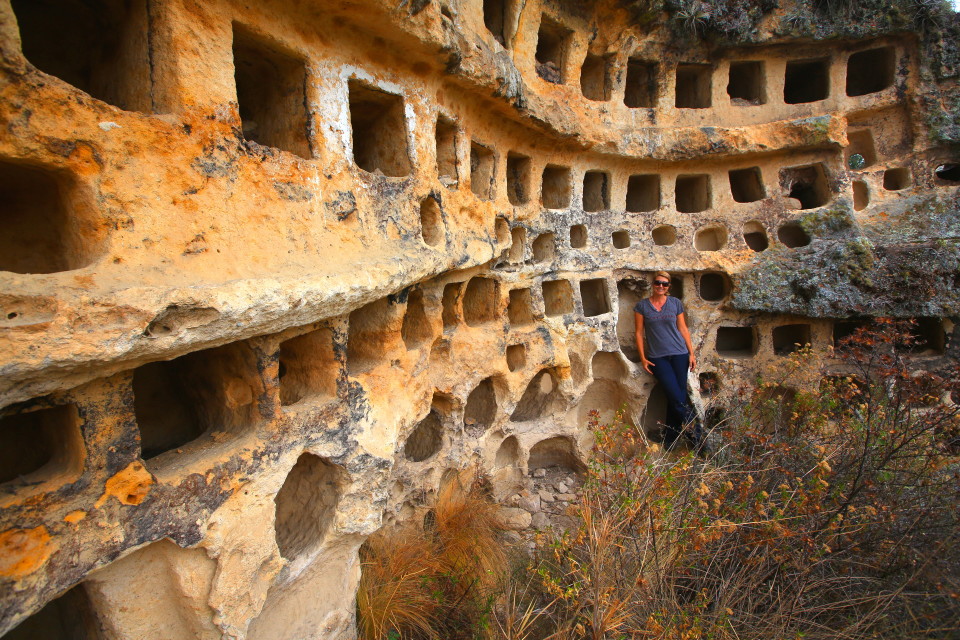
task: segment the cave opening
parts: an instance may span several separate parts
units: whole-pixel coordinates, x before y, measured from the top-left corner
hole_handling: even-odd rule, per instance
[[[580,83],[582,95],[586,98],[593,101],[606,101],[610,99],[610,57],[591,54],[587,55],[581,67]]]
[[[733,104],[738,105],[760,105],[766,103],[765,86],[765,80],[763,62],[757,61],[730,62],[727,90]]]
[[[508,199],[511,204],[517,206],[525,204],[529,201],[530,193],[531,161],[529,157],[515,152],[508,152],[507,158],[506,177]]]
[[[583,183],[583,208],[585,212],[597,212],[609,209],[609,174],[601,171],[588,171],[584,174]]]
[[[675,194],[676,210],[682,213],[697,213],[707,210],[711,205],[710,182],[709,176],[705,174],[697,174],[693,175],[681,175],[676,178]]]

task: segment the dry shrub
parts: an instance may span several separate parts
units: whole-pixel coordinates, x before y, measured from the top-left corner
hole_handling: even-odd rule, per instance
[[[742,390],[726,408],[726,418],[711,459],[662,454],[654,448],[633,458],[619,455],[623,448],[615,442],[629,427],[592,423],[598,447],[590,467],[576,529],[542,543],[534,567],[540,589],[528,597],[544,626],[540,638],[956,638],[960,632],[960,477],[957,458],[958,406],[936,402],[960,382],[954,370],[917,376],[910,370],[909,326],[883,322],[878,328],[857,333],[839,354],[849,375],[833,378],[816,393],[782,391],[798,370],[784,372],[784,380]],[[798,357],[796,367],[810,366]]]

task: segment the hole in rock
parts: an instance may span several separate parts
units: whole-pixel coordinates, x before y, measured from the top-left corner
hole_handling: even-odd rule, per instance
[[[773,328],[772,333],[773,347],[775,355],[787,355],[811,344],[811,329],[809,324],[790,324],[776,327]]]
[[[500,286],[498,280],[478,276],[471,279],[467,285],[462,304],[464,320],[468,326],[479,326],[499,320]]]
[[[274,499],[276,510],[275,520],[276,542],[282,557],[288,560],[293,560],[317,549],[333,522],[346,476],[342,469],[324,459],[309,453],[302,453],[294,465]]]
[[[551,412],[558,400],[558,382],[554,374],[548,370],[543,370],[536,374],[527,387],[509,419],[514,422],[522,422],[537,419]]]
[[[672,225],[659,225],[653,229],[651,234],[655,245],[662,246],[669,246],[675,244],[678,238],[676,228]]]
[[[525,252],[526,236],[526,229],[522,227],[516,227],[511,230],[511,235],[512,243],[509,251],[508,258],[510,262],[518,263],[523,261]]]
[[[732,196],[735,201],[742,203],[756,202],[765,198],[765,192],[763,184],[761,172],[758,166],[749,168],[729,171],[729,178]]]
[[[669,291],[669,295],[681,300],[684,298],[684,279],[682,275],[676,274],[672,274],[671,284]],[[692,321],[688,317],[688,323]]]
[[[620,383],[615,380],[603,378],[595,378],[588,387],[577,406],[576,417],[578,427],[583,428],[590,424],[592,411],[598,411],[600,424],[612,424],[618,411],[623,411],[623,422],[630,424],[634,424],[633,410],[629,397]],[[532,462],[529,468],[534,468]]]
[[[63,1],[55,0],[11,0],[11,5],[19,27],[23,54],[30,63],[45,73],[55,76],[98,99],[123,109],[148,113],[153,111],[151,92],[151,60],[148,40],[145,35],[148,31],[148,3],[144,0],[130,0],[123,2],[112,0]]]
[[[850,56],[847,63],[846,86],[846,96],[859,96],[880,91],[893,85],[895,78],[895,50],[891,47],[881,47],[855,53]]]
[[[419,422],[408,437],[404,446],[404,454],[407,459],[414,462],[423,461],[433,456],[442,448],[443,428],[439,414],[432,409],[425,418]]]
[[[501,442],[495,455],[494,466],[498,468],[504,468],[519,465],[520,453],[519,442],[515,436],[509,436]]]
[[[509,224],[506,219],[502,217],[498,217],[495,221],[495,234],[497,245],[505,245],[511,243],[511,236]]]
[[[582,248],[586,246],[588,237],[587,227],[584,225],[574,225],[570,227],[570,244],[571,248]]]
[[[631,175],[628,180],[626,200],[626,211],[631,212],[648,212],[657,210],[660,206],[660,176],[653,174]]]
[[[103,235],[95,218],[95,209],[79,192],[75,181],[65,173],[34,166],[10,162],[0,159],[0,230],[0,270],[26,274],[52,273],[77,269],[88,266],[100,255]]]
[[[532,324],[534,320],[532,300],[531,292],[529,288],[511,290],[509,294],[508,316],[511,326],[515,327],[528,326]]]
[[[874,141],[872,133],[869,129],[862,129],[848,132],[848,146],[845,151],[845,157],[848,168],[857,170],[867,168],[875,164],[877,159]],[[863,159],[860,165],[855,167],[851,159],[853,155],[858,155]]]
[[[717,329],[716,340],[716,349],[719,355],[731,358],[750,358],[756,353],[756,330],[752,327],[742,327],[722,326]]]
[[[432,327],[426,312],[422,290],[418,289],[412,291],[408,294],[406,311],[404,315],[401,330],[401,336],[408,350],[416,349],[433,338]]]
[[[442,321],[445,330],[455,327],[458,323],[458,316],[457,303],[462,286],[462,283],[450,283],[444,286],[442,297]]]
[[[475,437],[482,435],[494,422],[497,412],[497,400],[493,382],[491,378],[486,378],[469,394],[464,412],[464,428],[468,435]]]
[[[495,167],[495,157],[493,151],[475,141],[471,141],[470,154],[470,165],[471,175],[470,179],[471,191],[480,198],[484,200],[489,200],[493,199]]]
[[[573,290],[570,282],[566,280],[543,281],[542,288],[545,307],[545,312],[547,316],[558,316],[573,313],[574,309],[573,298]]]
[[[622,362],[616,353],[602,351],[598,351],[594,355],[591,361],[591,372],[594,379],[605,379],[617,381],[621,380],[628,373]]]
[[[536,68],[537,74],[543,79],[549,82],[560,84],[565,83],[564,70],[571,31],[550,19],[547,15],[542,15],[538,33],[537,43],[535,52]]]
[[[935,175],[937,179],[949,183],[960,182],[960,164],[954,163],[947,163],[936,166]]]
[[[893,191],[908,188],[912,182],[910,168],[894,168],[885,170],[883,177],[883,186],[885,190]]]
[[[279,386],[281,405],[292,405],[304,399],[316,397],[331,398],[336,395],[339,365],[334,351],[333,334],[330,329],[318,329],[282,342],[279,347]]]
[[[629,58],[627,66],[624,100],[625,105],[630,108],[650,108],[655,107],[657,98],[657,63],[634,58]]]
[[[606,279],[602,278],[595,279],[580,280],[580,290],[584,316],[589,317],[610,313],[611,309]]]
[[[912,345],[911,350],[916,353],[933,354],[941,354],[945,352],[946,344],[946,335],[942,319],[934,317],[921,317],[915,319],[916,324],[912,327],[912,331],[917,341]]]
[[[801,209],[805,210],[822,206],[828,203],[830,199],[830,189],[825,171],[822,163],[780,170],[780,179],[781,187],[788,193],[788,197],[799,201]]]
[[[727,233],[726,228],[720,225],[708,225],[699,229],[696,233],[694,242],[695,248],[699,251],[718,251],[725,247],[727,240]]]
[[[675,198],[677,211],[685,213],[695,213],[703,211],[710,207],[710,187],[709,176],[704,174],[696,175],[681,175],[676,178]]]
[[[526,363],[526,346],[523,344],[509,345],[506,350],[506,358],[509,371],[514,372],[523,368]]]
[[[856,333],[857,330],[869,324],[864,320],[847,320],[835,322],[832,327],[832,338],[834,347],[838,348],[843,346],[843,341]]]
[[[869,192],[867,184],[863,181],[857,180],[852,183],[854,206],[855,211],[861,211],[869,205]]]
[[[829,60],[825,59],[811,60],[791,61],[787,63],[784,82],[784,102],[788,104],[798,104],[818,101],[826,99],[829,95],[830,88],[829,77]]]
[[[584,174],[583,185],[583,207],[585,212],[598,212],[609,208],[609,174],[601,171],[588,171]]]
[[[722,300],[729,294],[730,288],[730,281],[728,276],[724,273],[708,272],[700,275],[699,280],[699,294],[701,298],[706,301],[718,301]]]
[[[214,432],[238,433],[255,425],[259,420],[258,399],[263,390],[259,374],[256,353],[246,344],[241,342],[187,354],[170,361],[148,363],[133,370],[134,409],[141,440],[141,457],[148,459],[188,444],[204,434]]]
[[[806,246],[810,244],[811,238],[798,222],[792,221],[780,226],[777,233],[778,240],[788,248],[796,248]]]
[[[711,104],[712,80],[712,65],[700,64],[679,64],[676,71],[676,92],[675,107],[680,108],[709,108]]]
[[[439,180],[448,186],[454,185],[458,181],[457,158],[457,145],[458,127],[454,121],[441,115],[437,118],[435,134],[437,170]]]
[[[765,88],[765,80],[763,63],[759,61],[730,62],[727,90],[733,104],[738,105],[759,105],[766,103]]]
[[[633,281],[620,280],[617,287],[618,295],[617,335],[621,352],[632,362],[639,362],[639,355],[635,338],[635,325],[634,308],[641,298],[640,294]]]
[[[379,172],[386,176],[397,177],[409,175],[411,168],[407,144],[407,131],[403,98],[370,86],[353,78],[349,83],[349,99],[354,160],[357,166],[366,171],[373,173]]]
[[[387,354],[396,343],[401,327],[398,305],[392,304],[389,297],[385,297],[357,309],[350,313],[347,352],[347,362],[349,374],[355,376],[371,370],[388,360]]]
[[[719,391],[720,383],[719,377],[716,372],[703,372],[698,375],[700,393],[702,396],[709,397],[714,395]]]
[[[70,404],[0,417],[0,483],[16,481],[32,486],[49,481],[68,482],[81,473],[85,456],[85,449],[80,428],[80,420],[77,405]]]
[[[507,167],[506,172],[507,194],[510,203],[514,205],[521,205],[529,202],[530,188],[531,162],[530,158],[510,151],[507,156]]]
[[[483,11],[484,23],[487,29],[501,45],[505,46],[505,26],[506,0],[483,0]]]
[[[106,637],[82,582],[50,602],[3,636],[4,640],[99,640]]]
[[[420,208],[421,234],[425,243],[431,246],[436,246],[442,244],[445,238],[445,228],[443,223],[442,214],[438,201],[434,198],[428,196],[421,201]]]
[[[531,448],[528,461],[528,468],[533,469],[556,467],[569,472],[580,473],[586,470],[585,466],[574,453],[574,446],[572,440],[567,437],[557,436],[540,441]]]
[[[571,194],[571,172],[569,167],[548,165],[543,169],[542,179],[541,200],[543,207],[550,209],[563,209],[569,207]]]
[[[552,233],[545,233],[538,236],[532,244],[532,250],[533,258],[536,263],[545,263],[552,262],[556,256],[556,248],[555,235]]]
[[[279,45],[257,36],[235,23],[233,27],[233,50],[237,99],[244,138],[268,146],[285,150],[305,158],[311,158],[305,95],[306,71],[304,60]]]
[[[587,54],[581,69],[580,83],[582,94],[585,98],[595,101],[605,101],[610,99],[610,83],[609,76],[610,58],[598,55]]]
[[[743,226],[743,237],[745,242],[750,249],[756,252],[764,251],[769,245],[769,241],[766,230],[760,222],[755,220],[746,222]]]
[[[619,230],[611,234],[612,242],[615,249],[623,249],[631,247],[631,242],[629,232],[625,230]]]
[[[657,382],[651,390],[646,402],[643,413],[642,424],[643,431],[650,437],[662,441],[662,437],[663,425],[666,423],[668,402],[666,396],[661,385]]]

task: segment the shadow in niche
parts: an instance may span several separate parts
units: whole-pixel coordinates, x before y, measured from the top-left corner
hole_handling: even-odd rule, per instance
[[[521,422],[533,420],[543,417],[555,409],[559,401],[558,380],[555,373],[549,370],[543,370],[536,374],[530,382],[516,406],[510,418],[512,422]]]
[[[105,636],[83,584],[79,584],[46,604],[43,608],[27,618],[16,627],[3,636],[4,640],[99,640]]]
[[[292,468],[274,499],[276,507],[275,528],[277,545],[283,558],[293,561],[320,548],[325,535],[332,525],[338,503],[347,480],[346,473],[342,468],[314,454],[303,453]]]

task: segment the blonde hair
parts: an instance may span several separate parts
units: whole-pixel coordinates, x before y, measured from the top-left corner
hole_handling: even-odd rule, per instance
[[[657,271],[654,275],[654,280],[658,277],[662,277],[666,278],[669,282],[672,282],[672,278],[670,274],[668,272],[664,271]]]

